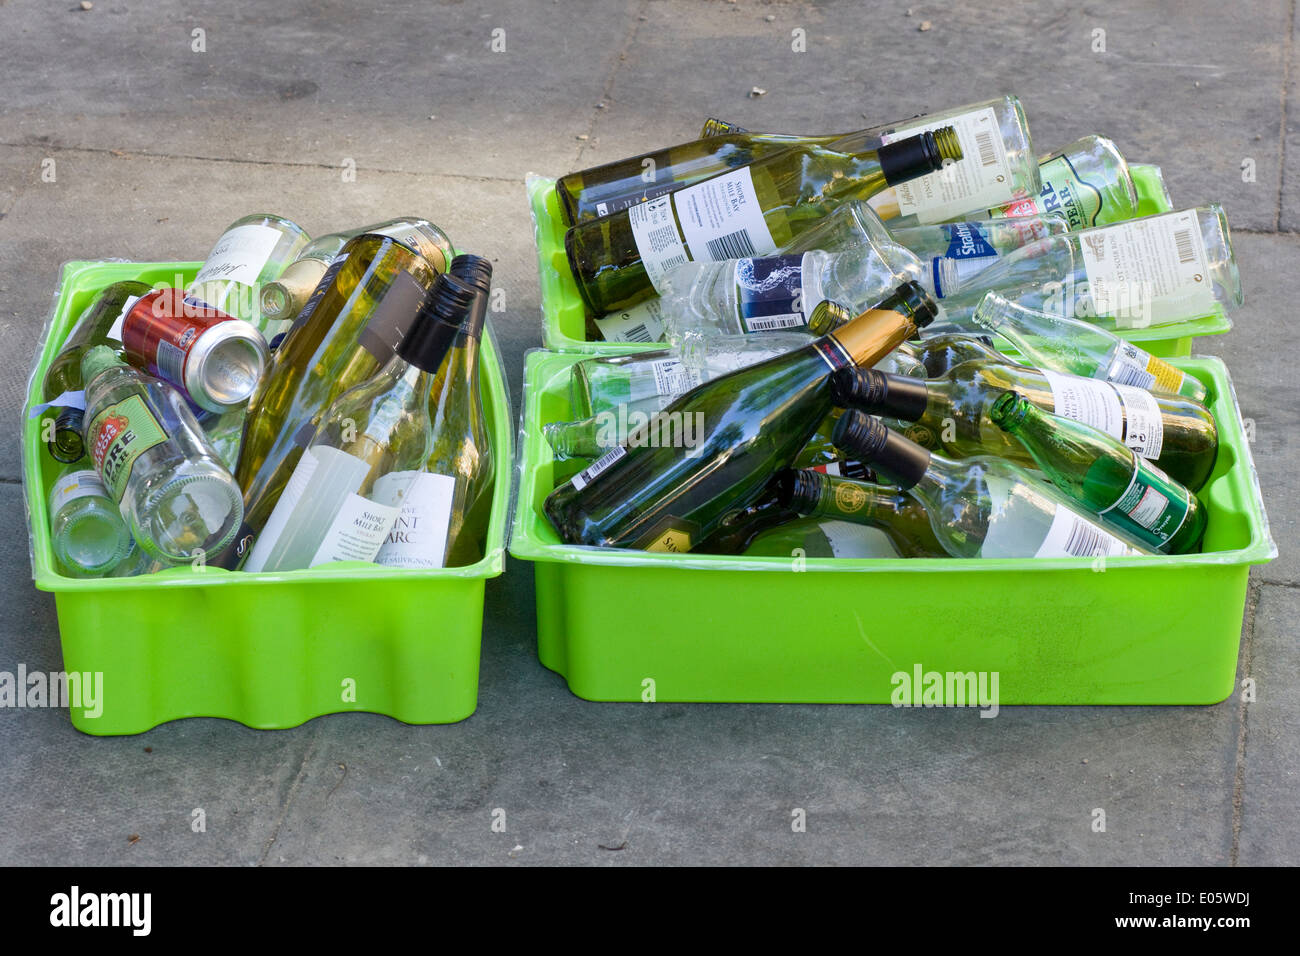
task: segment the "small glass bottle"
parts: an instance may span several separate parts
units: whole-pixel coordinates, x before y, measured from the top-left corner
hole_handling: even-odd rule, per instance
[[[51,487],[49,503],[51,547],[60,566],[69,576],[91,578],[103,576],[112,570],[126,558],[131,549],[132,539],[117,505],[110,497],[94,470],[74,467],[65,470]]]

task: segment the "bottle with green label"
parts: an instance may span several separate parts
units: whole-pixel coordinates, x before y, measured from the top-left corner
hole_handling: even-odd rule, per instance
[[[972,317],[973,322],[1009,341],[1023,357],[1039,367],[1141,388],[1160,394],[1177,395],[1201,404],[1207,402],[1208,390],[1199,380],[1109,331],[1087,322],[1046,313],[1014,303],[992,290],[983,299]]]
[[[923,504],[936,539],[950,556],[960,558],[1007,558],[1116,557],[1154,553],[1134,538],[1101,525],[1060,492],[1025,469],[1004,459],[988,456],[953,461],[933,453],[886,427],[880,420],[859,411],[848,411],[839,419],[833,438],[845,453],[870,465],[885,479]]]
[[[960,457],[994,454],[1028,464],[1029,456],[1020,444],[992,423],[988,412],[993,401],[1005,390],[1014,389],[1038,407],[1098,429],[1116,438],[1194,489],[1199,489],[1210,476],[1218,452],[1217,430],[1213,415],[1203,405],[1175,396],[1157,395],[1142,389],[1054,371],[972,360],[954,368],[942,379],[921,381],[868,369],[849,370],[832,376],[831,388],[836,405],[914,423],[905,430],[909,439]]]
[[[116,502],[112,499],[93,469],[73,467],[62,472],[51,488],[49,502],[51,548],[61,569],[70,576],[89,578],[100,577],[111,571],[127,557],[132,547],[132,538]]]
[[[1088,135],[1061,149],[1039,158],[1039,170],[1042,186],[1040,193],[993,211],[995,215],[1014,217],[1059,212],[1065,216],[1072,231],[1127,220],[1137,216],[1138,196],[1128,164],[1112,141],[1098,135]]]
[[[193,280],[185,289],[188,294],[215,308],[255,324],[269,342],[288,325],[284,322],[265,319],[260,312],[259,296],[262,285],[275,279],[311,240],[299,225],[283,217],[267,214],[252,214],[238,219],[227,228],[219,238]]]
[[[847,325],[792,352],[714,379],[683,395],[611,451],[548,495],[543,510],[566,543],[685,553],[712,534],[725,514],[746,506],[775,470],[789,465],[832,410],[826,379],[837,367],[874,364],[929,321],[935,303],[918,285],[907,284]]]
[[[455,329],[438,320],[447,314],[462,317],[472,305],[477,291],[452,276],[440,276],[426,304],[394,355],[377,375],[341,394],[326,410],[263,528],[256,536],[243,570],[251,572],[296,570],[334,561],[375,561],[411,500],[427,496],[428,513],[419,516],[427,526],[417,529],[431,539],[440,531],[436,545],[440,567],[452,506],[452,479],[423,472],[432,441],[428,411],[432,381],[455,337]],[[441,515],[431,513],[441,501]]]
[[[919,501],[894,487],[884,487],[870,482],[808,470],[787,469],[776,476],[775,483],[777,498],[781,506],[804,516],[868,525],[883,530],[900,556],[909,558],[946,556],[947,552],[936,537],[927,512]]]
[[[365,234],[349,239],[271,357],[269,366],[248,406],[236,475],[245,497],[244,527],[230,552],[221,556],[220,565],[233,568],[246,556],[248,543],[262,528],[295,469],[304,448],[326,408],[346,390],[370,379],[391,360],[402,338],[413,323],[437,274],[427,260],[393,237]]]
[[[428,220],[412,217],[404,217],[362,228],[329,234],[314,239],[299,251],[296,259],[287,266],[276,280],[262,285],[260,297],[261,315],[268,321],[291,321],[306,303],[332,263],[349,239],[362,234],[376,234],[390,236],[424,257],[437,273],[445,272],[453,253],[452,244],[444,232]]]
[[[997,426],[1016,437],[1026,448],[1041,471],[1060,490],[1110,528],[1140,540],[1148,549],[1168,554],[1183,554],[1198,548],[1207,524],[1206,510],[1195,494],[1123,443],[1091,427],[1046,413],[1012,390],[1001,394],[991,408],[991,418]]]
[[[242,518],[242,501],[237,482],[219,462],[183,396],[172,387],[125,364],[110,346],[96,346],[86,353],[81,364],[87,403],[84,441],[107,494],[116,502],[139,548],[162,561],[205,563],[232,541]]]
[[[84,390],[81,369],[82,358],[89,349],[101,345],[111,347],[120,355],[123,351],[121,331],[125,315],[138,299],[152,290],[147,283],[129,280],[112,284],[101,290],[81,313],[59,352],[46,371],[42,386],[42,401],[48,405],[40,414],[53,422],[47,448],[54,459],[65,464],[79,462],[86,453],[82,438],[84,422]]]
[[[1242,290],[1226,218],[1219,204],[1162,214],[1037,240],[1002,257],[941,300],[942,314],[931,331],[969,330],[974,312],[988,291],[996,290],[1007,299],[1032,309],[1082,319],[1109,329],[1131,329],[1180,323],[1242,305]]]
[[[596,316],[627,308],[661,291],[664,277],[673,269],[692,260],[723,260],[769,255],[844,202],[869,197],[885,189],[956,164],[963,156],[956,132],[950,126],[856,153],[838,152],[819,146],[794,146],[778,154],[605,217],[571,227],[564,238],[568,260],[584,303]]]

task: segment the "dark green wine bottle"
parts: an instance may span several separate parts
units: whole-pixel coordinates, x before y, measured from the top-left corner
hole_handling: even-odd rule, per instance
[[[1138,388],[1067,374],[983,361],[969,361],[953,369],[943,379],[922,381],[866,369],[844,372],[832,378],[832,390],[839,405],[916,424],[906,429],[909,439],[958,457],[991,454],[1028,464],[1030,458],[1024,448],[989,420],[989,406],[1004,390],[1013,389],[1044,410],[1091,425],[1113,435],[1193,489],[1199,489],[1212,471],[1217,453],[1217,430],[1212,414],[1200,404],[1174,396],[1156,395]]]
[[[895,487],[886,487],[847,477],[832,476],[818,471],[786,469],[775,478],[778,501],[781,505],[803,516],[839,520],[875,527],[884,532],[901,557],[947,557],[947,552],[935,535],[928,513],[920,502]]]
[[[1197,548],[1207,524],[1206,510],[1195,494],[1117,439],[1079,422],[1046,413],[1012,390],[995,399],[990,411],[991,420],[1022,443],[1042,472],[1060,490],[1107,525],[1137,538],[1151,549],[1170,554],[1182,554]]]
[[[623,309],[655,294],[672,268],[694,260],[714,261],[771,254],[849,199],[865,199],[889,187],[939,170],[945,162],[961,160],[963,151],[952,128],[946,127],[858,153],[836,152],[820,146],[794,146],[769,157],[605,217],[573,226],[564,237],[568,260],[584,302],[596,316]]]
[[[835,369],[857,364],[873,364],[931,320],[938,306],[919,285],[909,282],[848,325],[804,347],[706,382],[680,397],[620,445],[551,493],[544,503],[545,512],[566,543],[686,553],[713,533],[725,515],[748,505],[775,471],[790,464],[832,409],[826,378]]]

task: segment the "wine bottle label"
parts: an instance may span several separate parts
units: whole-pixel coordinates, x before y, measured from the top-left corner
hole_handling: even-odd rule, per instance
[[[167,441],[168,435],[143,398],[137,395],[133,395],[119,402],[108,406],[94,416],[86,433],[89,439],[89,448],[95,468],[112,497],[119,504],[122,500],[135,463],[146,451]]]
[[[932,281],[936,297],[941,298],[955,293],[971,277],[995,261],[999,255],[997,250],[975,222],[963,222],[942,226],[949,239],[949,244],[944,256],[931,258]]]
[[[802,292],[804,254],[737,259],[734,269],[737,308],[743,331],[753,333],[805,327],[807,323]]]
[[[50,515],[55,515],[68,503],[79,498],[93,496],[108,497],[107,490],[93,470],[85,469],[66,473],[56,480],[50,491]]]
[[[456,485],[455,477],[412,471],[402,471],[384,475],[374,483],[373,496],[376,500],[398,508],[398,513],[387,536],[374,560],[379,565],[404,568],[444,568]]]
[[[690,258],[675,221],[671,195],[665,195],[630,207],[628,211],[629,222],[637,248],[648,277],[658,293],[663,294],[667,286],[665,278],[671,270],[688,262]]]
[[[1125,492],[1112,504],[1099,513],[1108,514],[1142,541],[1159,550],[1179,531],[1191,509],[1190,492],[1167,476],[1164,472],[1139,456],[1135,456],[1133,473]]]
[[[658,523],[654,531],[644,537],[635,547],[653,553],[688,553],[697,537],[699,529],[696,524],[673,516],[667,516]]]
[[[380,503],[355,493],[347,495],[308,566],[312,567],[332,561],[356,561],[373,562],[387,538],[400,511],[398,507]]]
[[[642,262],[653,285],[660,294],[668,292],[665,276],[672,269],[689,261],[714,261],[767,255],[775,251],[776,247],[757,197],[749,167],[742,167],[665,196],[650,200],[629,209],[629,220]]]
[[[703,377],[701,373],[677,359],[662,359],[651,363],[651,369],[654,394],[664,400],[660,405],[665,405],[703,382]],[[634,395],[632,401],[638,400]]]
[[[584,470],[572,477],[571,482],[576,489],[581,491],[592,481],[626,455],[628,451],[624,446],[619,446],[599,458]]]
[[[306,448],[303,452],[296,466],[262,530],[256,536],[252,550],[244,567],[244,571],[255,572],[263,570],[273,547],[283,534],[290,518],[321,461],[311,448]],[[321,447],[322,456],[333,451],[336,455],[347,454],[336,449]]]
[[[112,342],[121,343],[123,334],[122,330],[126,316],[140,297],[138,296],[129,296],[124,302],[121,310],[106,334],[106,339]]]
[[[1090,557],[1136,555],[1140,553],[1098,525],[1064,507],[1058,506],[1055,511],[1050,528],[1034,556],[1040,558],[1063,557]]]
[[[221,236],[191,284],[191,288],[207,282],[221,280],[250,284],[255,283],[281,236],[282,232],[270,226],[259,224],[247,224],[230,230]],[[215,307],[220,308],[223,302],[215,302]],[[229,292],[230,285],[222,297]]]
[[[596,323],[602,334],[605,341],[647,343],[659,341],[663,337],[664,329],[662,300],[658,298],[651,298],[633,306],[626,310],[595,318]]]
[[[1127,342],[1121,342],[1116,351],[1106,378],[1115,383],[1151,390],[1155,386],[1159,391],[1178,395],[1185,381],[1185,373],[1166,362]]]
[[[1187,290],[1200,291],[1202,298],[1213,304],[1208,259],[1196,211],[1188,210],[1084,231],[1079,236],[1090,294],[1097,316],[1137,316],[1145,313],[1152,300],[1168,296],[1185,297]]]
[[[1100,430],[1122,441],[1140,455],[1154,460],[1159,457],[1163,447],[1163,419],[1157,400],[1148,392],[1141,389],[1042,369],[1053,397],[1054,413]]]
[[[943,169],[897,185],[893,189],[901,216],[915,215],[921,223],[939,223],[976,209],[1003,205],[1015,199],[1012,168],[994,108],[988,107],[950,119],[907,125],[881,137],[882,143],[887,144],[925,132],[953,125],[963,151],[963,159]],[[882,193],[873,198],[872,205],[879,205],[879,198],[890,194]]]

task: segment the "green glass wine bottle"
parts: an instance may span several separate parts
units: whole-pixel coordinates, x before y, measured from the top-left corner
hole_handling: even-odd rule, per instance
[[[832,409],[826,378],[833,370],[855,364],[874,364],[931,319],[936,304],[918,284],[908,283],[846,326],[795,351],[714,379],[683,395],[616,448],[549,494],[543,510],[567,543],[684,553],[709,536],[727,513],[745,507],[775,470],[790,464]]]
[[[1184,554],[1198,547],[1207,526],[1207,511],[1194,493],[1116,439],[1079,422],[1046,413],[1012,390],[996,398],[990,412],[993,422],[1022,443],[1040,469],[1056,487],[1106,525],[1137,538],[1153,550],[1169,554]]]
[[[53,430],[47,444],[50,454],[61,463],[78,462],[85,454],[82,432],[84,421],[84,398],[78,394],[83,391],[81,364],[84,354],[96,346],[108,346],[123,355],[121,332],[124,317],[136,300],[150,291],[150,285],[130,280],[112,284],[102,289],[82,312],[45,374],[42,385],[42,402],[50,404],[45,416],[53,420]]]
[[[1040,408],[1102,430],[1120,440],[1193,489],[1201,488],[1213,468],[1219,444],[1214,416],[1205,407],[1189,400],[1068,374],[973,360],[956,367],[943,379],[924,381],[894,376],[874,370],[852,370],[832,377],[831,388],[837,404],[914,423],[907,437],[960,458],[990,453],[1028,464],[1028,452],[989,419],[989,406],[1004,390],[1015,389]]]
[[[693,260],[735,259],[771,254],[845,201],[869,197],[894,184],[906,182],[962,159],[962,149],[951,126],[857,153],[840,153],[818,146],[794,146],[772,156],[605,217],[572,227],[564,237],[568,260],[585,304],[596,316],[627,307],[655,294],[672,268]]]
[[[885,533],[900,556],[909,558],[928,557],[944,557],[948,554],[935,535],[928,513],[918,500],[893,487],[886,487],[852,478],[828,475],[817,471],[788,469],[776,475],[777,498],[781,505],[804,516],[847,521],[879,528]]]
[[[1128,556],[1154,553],[1135,538],[1103,527],[1062,493],[1024,468],[1002,458],[983,456],[957,461],[938,456],[886,427],[880,420],[857,410],[845,412],[836,425],[835,441],[846,453],[870,465],[887,480],[923,504],[938,542],[954,558],[1035,558]]]
[[[326,408],[345,390],[369,379],[388,362],[417,315],[437,274],[425,258],[389,236],[363,235],[351,239],[336,258],[281,343],[248,406],[235,476],[245,496],[244,528],[217,564],[234,568],[247,555],[247,547],[266,522]]]

